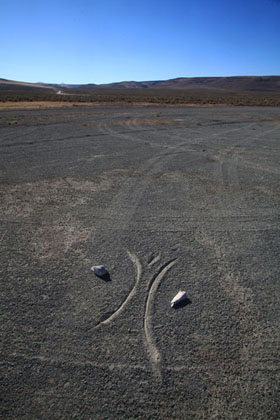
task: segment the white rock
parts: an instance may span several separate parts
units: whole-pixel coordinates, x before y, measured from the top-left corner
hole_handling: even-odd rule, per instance
[[[173,307],[180,302],[188,298],[187,297],[187,296],[185,291],[179,291],[173,299],[172,299],[171,303],[171,307]]]
[[[104,276],[104,275],[108,274],[108,272],[104,266],[100,265],[101,266],[95,266],[91,267],[91,269],[94,273],[96,275],[100,277]]]

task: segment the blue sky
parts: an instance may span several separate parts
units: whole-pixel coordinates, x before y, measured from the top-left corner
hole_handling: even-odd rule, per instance
[[[240,0],[236,1],[206,0],[90,0],[0,0],[0,37],[1,41],[0,68],[0,77],[4,78],[31,82],[66,83],[107,83],[128,80],[160,80],[178,77],[251,75],[280,75],[280,0]]]

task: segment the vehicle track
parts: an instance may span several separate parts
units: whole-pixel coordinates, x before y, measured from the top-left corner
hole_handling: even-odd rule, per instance
[[[159,285],[161,281],[165,275],[171,268],[176,262],[177,258],[175,258],[162,265],[152,278],[148,287],[148,292],[145,305],[145,310],[143,322],[144,334],[144,340],[152,367],[154,374],[156,379],[161,381],[161,370],[160,366],[161,358],[160,353],[155,343],[152,325],[152,307],[155,294]]]
[[[256,349],[262,349],[265,342],[268,349],[276,345],[275,340],[276,333],[262,318],[260,313],[255,303],[254,292],[250,287],[245,286],[242,278],[242,274],[230,260],[231,250],[218,240],[215,232],[209,232],[204,229],[200,229],[196,234],[196,240],[206,249],[212,254],[217,273],[217,278],[219,286],[230,299],[235,309],[236,317],[240,326],[245,331],[240,346],[240,361],[241,377],[247,378],[248,383],[252,383],[257,371],[263,370],[265,372],[271,368],[271,364],[276,369],[277,364],[276,360],[255,359]],[[250,215],[251,219],[255,221],[258,216],[247,203],[246,194],[240,194],[242,185],[244,185],[244,180],[241,179],[238,168],[245,163],[240,157],[239,150],[234,146],[221,148],[216,155],[217,163],[213,168],[214,172],[214,177],[219,181],[220,186],[217,192],[217,213],[222,215],[226,222],[230,214],[235,214],[240,219],[240,213]],[[226,405],[224,398],[225,391],[230,385],[233,390],[236,385],[236,378],[231,377],[226,380],[228,381],[212,387],[213,398],[211,403],[213,410],[217,410],[222,411]],[[228,202],[226,198],[232,191],[240,196],[238,202],[240,207],[240,199],[242,204],[242,208],[234,207],[228,208]],[[278,129],[276,128],[266,130],[260,134],[247,140],[244,146],[247,148],[253,146],[255,141]],[[262,386],[269,389],[269,381],[267,377],[259,373],[262,377]],[[250,398],[250,388],[244,391],[248,398]],[[236,139],[239,145],[240,139]]]
[[[131,299],[135,296],[137,288],[141,278],[142,271],[142,267],[140,262],[137,256],[129,251],[127,251],[129,257],[134,264],[136,269],[136,279],[135,283],[133,287],[127,296],[118,308],[117,310],[112,313],[109,317],[102,321],[97,324],[96,327],[97,328],[103,325],[107,325],[113,321],[117,316],[119,316]]]
[[[157,255],[158,256],[151,255],[148,261],[148,266],[149,268],[153,266],[155,264],[160,260],[161,254]]]

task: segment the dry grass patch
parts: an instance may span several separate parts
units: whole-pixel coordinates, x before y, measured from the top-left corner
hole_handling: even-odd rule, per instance
[[[38,101],[34,102],[28,101],[20,101],[16,102],[0,102],[0,110],[25,110],[53,108],[70,108],[80,106],[78,107],[83,107],[87,106],[91,107],[95,106],[99,106],[100,104],[89,102],[70,102],[60,101],[62,102],[56,101]]]

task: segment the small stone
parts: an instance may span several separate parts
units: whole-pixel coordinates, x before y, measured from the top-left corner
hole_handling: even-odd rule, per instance
[[[91,271],[93,271],[96,276],[101,277],[107,275],[108,275],[108,270],[107,272],[106,268],[102,265],[98,266],[95,266],[91,267]]]
[[[171,307],[174,307],[175,306],[180,302],[187,299],[187,296],[185,291],[179,291],[176,296],[172,299],[171,303]]]

